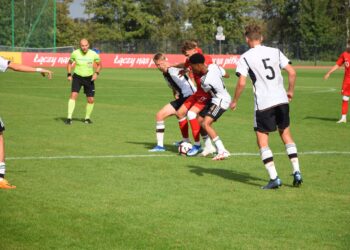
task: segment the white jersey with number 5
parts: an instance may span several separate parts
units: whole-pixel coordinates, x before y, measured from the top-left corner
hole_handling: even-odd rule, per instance
[[[231,97],[226,88],[223,79],[223,77],[226,73],[226,71],[221,67],[215,64],[212,64],[208,65],[208,71],[205,75],[201,77],[201,86],[204,91],[210,93],[212,97],[211,102],[215,104],[223,109],[228,109],[231,101]]]
[[[288,103],[288,98],[283,83],[283,77],[280,70],[284,68],[291,62],[288,59],[279,49],[259,45],[250,49],[241,56],[237,64],[236,73],[237,76],[242,75],[246,77],[249,75],[253,84],[255,103],[255,110],[264,110],[282,104]]]
[[[5,59],[0,56],[0,72],[4,72],[6,71],[8,67],[9,61]]]

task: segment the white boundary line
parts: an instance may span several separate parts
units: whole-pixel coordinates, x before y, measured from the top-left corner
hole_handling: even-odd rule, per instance
[[[143,155],[103,155],[97,156],[99,155],[92,156],[94,155],[88,156],[38,156],[16,157],[7,157],[6,160],[41,160],[72,159],[94,159],[117,158],[140,158],[163,157],[174,157],[178,155],[176,154],[147,154]],[[299,155],[350,155],[350,152],[344,151],[308,151],[304,152],[298,152]],[[232,156],[259,156],[259,153],[255,153],[244,152],[240,153],[231,153]],[[284,155],[287,153],[283,152],[276,152],[278,153],[274,153],[274,155]]]

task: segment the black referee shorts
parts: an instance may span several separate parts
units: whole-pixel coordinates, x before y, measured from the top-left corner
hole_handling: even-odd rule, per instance
[[[73,74],[73,78],[71,92],[75,92],[79,93],[82,86],[84,88],[84,92],[87,98],[88,97],[94,97],[95,93],[95,88],[94,81],[91,80],[93,76],[83,77],[76,74]]]
[[[258,111],[260,110],[255,111],[255,115],[254,130],[257,131],[265,133],[276,131],[277,127],[279,130],[283,130],[288,127],[289,127],[290,123],[289,110],[289,104],[283,104],[267,109],[268,110]]]

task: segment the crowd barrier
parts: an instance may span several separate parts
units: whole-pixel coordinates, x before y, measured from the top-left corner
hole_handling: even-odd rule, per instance
[[[30,52],[0,52],[0,56],[2,56],[16,63],[22,63],[30,66],[37,67],[66,67],[70,57],[70,53],[52,53]],[[153,54],[100,54],[103,68],[155,68],[152,58],[153,58]],[[237,62],[239,58],[239,55],[210,55],[213,59],[215,63],[225,68],[235,68]],[[167,54],[168,61],[171,63],[177,63],[185,61],[185,57],[180,54]]]

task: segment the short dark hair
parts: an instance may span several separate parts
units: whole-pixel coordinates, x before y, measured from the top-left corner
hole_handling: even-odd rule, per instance
[[[197,53],[193,54],[193,55],[189,57],[189,62],[192,64],[204,64],[205,60],[205,58],[202,54],[198,53]]]
[[[261,40],[262,36],[262,34],[261,27],[259,25],[255,24],[251,24],[245,27],[245,35],[248,39],[253,40]]]

